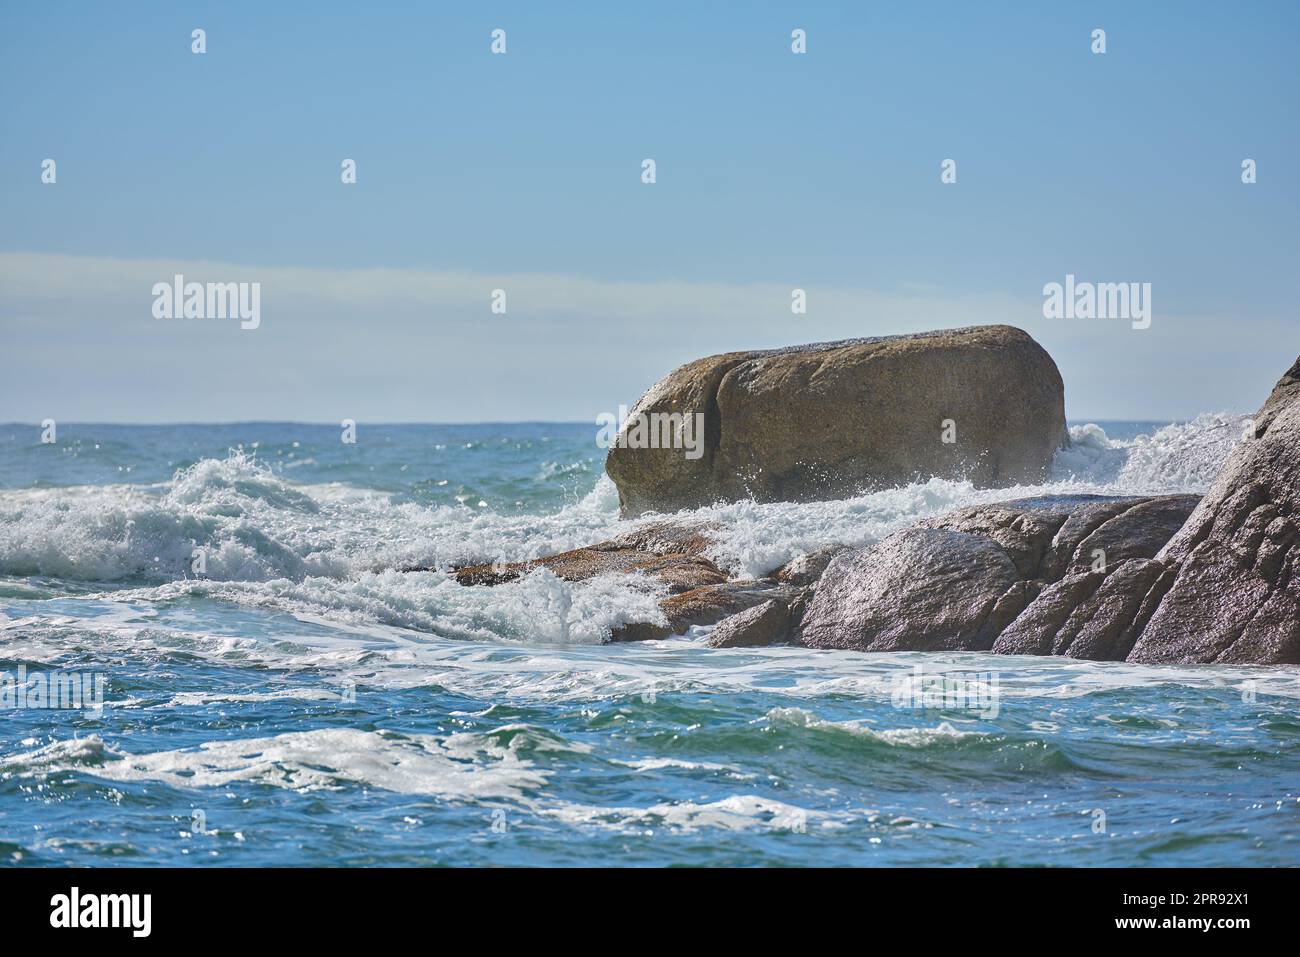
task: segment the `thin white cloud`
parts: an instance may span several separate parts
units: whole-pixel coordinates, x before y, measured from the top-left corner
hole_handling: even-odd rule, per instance
[[[126,308],[134,301],[140,316],[149,319],[150,287],[179,273],[192,281],[254,281],[262,283],[264,300],[290,314],[301,304],[429,310],[438,307],[487,315],[490,290],[505,288],[512,308],[536,314],[658,320],[681,316],[750,321],[759,315],[790,317],[790,322],[803,321],[789,312],[791,290],[797,286],[808,290],[811,318],[853,320],[853,335],[875,334],[862,329],[863,317],[887,315],[893,321],[991,322],[990,311],[1010,309],[1009,297],[950,297],[930,288],[892,293],[800,283],[717,283],[677,281],[614,281],[575,276],[520,273],[495,275],[408,269],[333,269],[258,266],[208,261],[136,260],[26,253],[0,253],[0,279],[11,296],[21,300],[112,303]]]
[[[1265,354],[1237,364],[1268,380],[1188,383],[1171,376],[1179,354],[1205,362],[1205,348],[1222,350],[1222,327],[1213,321],[1158,315],[1149,331],[1043,320],[1039,290],[955,296],[930,284],[901,284],[893,291],[790,282],[615,281],[574,275],[508,274],[506,276],[420,269],[325,269],[212,262],[0,253],[0,331],[5,342],[6,381],[0,386],[0,420],[230,421],[244,419],[331,421],[344,416],[373,421],[591,420],[600,412],[634,401],[654,380],[685,361],[714,353],[1001,321],[1029,330],[1057,359],[1067,385],[1067,411],[1113,417],[1174,417],[1211,409],[1248,407],[1290,361]],[[152,286],[181,273],[187,281],[261,283],[261,328],[241,331],[236,321],[154,319]],[[505,289],[509,312],[499,316],[489,310],[492,289]],[[791,289],[807,290],[808,314],[790,312]]]

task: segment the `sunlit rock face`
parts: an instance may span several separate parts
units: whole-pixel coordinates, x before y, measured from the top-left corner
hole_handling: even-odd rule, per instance
[[[1042,481],[1055,453],[1067,441],[1062,380],[1053,359],[1026,333],[1010,326],[996,325],[719,355],[685,364],[655,384],[637,403],[609,451],[605,469],[616,484],[624,515],[699,507],[719,501],[781,501],[826,500],[929,478],[968,478],[978,486],[995,487]],[[690,424],[701,414],[703,436],[688,435],[692,443],[665,442],[651,419]]]

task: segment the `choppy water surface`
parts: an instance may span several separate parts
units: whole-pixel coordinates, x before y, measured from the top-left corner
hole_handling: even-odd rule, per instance
[[[624,532],[591,425],[361,426],[356,445],[341,444],[336,427],[266,424],[174,427],[60,426],[57,445],[41,445],[34,425],[0,425],[0,672],[104,678],[103,710],[0,709],[0,858],[18,864],[928,864],[1300,864],[1300,672],[1293,668],[1155,667],[988,655],[865,655],[796,649],[712,650],[701,646],[702,632],[629,647],[600,644],[614,626],[657,616],[654,585],[615,577],[569,585],[544,570],[498,588],[462,588],[445,571],[403,572],[399,568],[529,558]],[[994,492],[938,480],[834,503],[718,506],[695,513],[724,525],[714,557],[737,575],[761,575],[802,552],[830,542],[870,542],[921,517],[971,502],[1062,492],[1122,493],[1203,490],[1241,432],[1239,416],[1205,415],[1190,423],[1078,423],[1049,484]],[[978,696],[926,702],[910,692],[938,673]]]

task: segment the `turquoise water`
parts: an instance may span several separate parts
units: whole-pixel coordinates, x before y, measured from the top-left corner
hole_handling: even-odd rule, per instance
[[[341,443],[339,427],[286,424],[134,427],[61,424],[51,445],[34,425],[0,425],[0,673],[104,680],[103,708],[6,707],[0,714],[0,858],[11,864],[833,864],[1292,865],[1300,863],[1300,671],[1294,668],[1152,667],[985,655],[864,655],[794,649],[708,650],[703,631],[635,646],[601,644],[618,624],[656,615],[653,584],[614,578],[570,585],[543,571],[499,588],[462,588],[445,570],[461,561],[520,560],[625,531],[590,425],[359,426],[355,444]],[[833,503],[719,505],[695,515],[721,524],[715,558],[738,576],[761,574],[820,543],[872,541],[921,517],[969,502],[1064,492],[1203,490],[1240,432],[1240,416],[1209,415],[1190,423],[1075,423],[1074,442],[1044,486],[992,491],[937,480]],[[901,692],[936,678],[976,694],[929,702]]]

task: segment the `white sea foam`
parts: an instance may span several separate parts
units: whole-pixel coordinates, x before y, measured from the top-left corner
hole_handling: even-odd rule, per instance
[[[516,643],[454,640],[391,625],[323,623],[308,631],[278,611],[249,610],[243,629],[260,637],[213,635],[204,631],[204,619],[185,614],[173,617],[133,598],[128,601],[101,599],[85,605],[84,617],[36,615],[0,624],[6,658],[55,663],[68,655],[92,655],[109,662],[166,660],[175,653],[212,664],[311,676],[307,685],[300,676],[293,692],[323,702],[338,698],[342,689],[437,687],[472,700],[520,704],[578,704],[613,713],[671,694],[738,694],[779,690],[783,696],[812,703],[830,697],[890,703],[898,680],[920,666],[928,674],[996,674],[1001,699],[1065,700],[1124,690],[1172,685],[1241,694],[1248,688],[1261,697],[1300,701],[1300,670],[1217,665],[1185,667],[966,653],[899,652],[871,654],[781,646],[752,649],[708,649],[686,638],[621,645]],[[115,693],[111,670],[106,706],[115,709],[197,706],[222,697],[206,688],[170,689],[163,698],[125,699]],[[215,694],[213,698],[176,698],[187,692]],[[909,726],[931,727],[919,712]]]
[[[809,809],[752,794],[740,794],[706,803],[686,801],[656,804],[645,808],[596,806],[568,803],[542,810],[548,815],[567,824],[596,825],[621,830],[641,830],[658,827],[687,832],[707,828],[741,831],[755,829],[800,832],[810,827],[834,828],[842,825],[849,815]]]
[[[878,730],[856,721],[828,721],[804,709],[795,707],[771,709],[766,715],[767,719],[776,724],[782,724],[803,728],[826,730],[839,730],[894,746],[917,748],[924,748],[937,742],[960,740],[966,738],[987,736],[986,732],[959,730],[948,722],[941,722],[934,727],[909,727]]]
[[[514,583],[489,589],[460,587],[445,570],[470,562],[525,560],[594,542],[627,531],[637,523],[619,519],[616,489],[605,475],[585,497],[547,515],[506,514],[479,507],[425,506],[345,485],[295,485],[241,451],[222,459],[204,459],[161,485],[8,490],[0,492],[0,576],[47,576],[73,582],[130,582],[136,587],[95,593],[94,600],[162,601],[203,596],[347,627],[389,626],[457,638],[598,642],[627,621],[661,621],[654,584],[623,575],[569,584],[542,570]],[[978,490],[969,483],[936,479],[831,502],[721,504],[673,516],[720,525],[710,555],[736,576],[760,576],[802,554],[832,543],[869,544],[922,518],[962,505],[1050,494],[1129,494],[1204,490],[1242,433],[1243,416],[1205,415],[1130,441],[1113,441],[1095,424],[1072,428],[1072,446],[1058,455],[1050,481],[1040,485]],[[195,571],[196,548],[206,567]],[[410,566],[444,571],[402,572]]]
[[[665,593],[662,583],[645,577],[608,574],[580,582],[565,582],[543,567],[517,580],[490,588],[471,588],[460,585],[451,574],[440,572],[363,572],[347,582],[315,576],[300,581],[277,579],[267,582],[226,582],[180,581],[156,587],[107,593],[101,596],[133,601],[162,602],[189,596],[214,598],[248,606],[272,609],[359,626],[378,623],[445,637],[472,640],[506,639],[568,643],[599,643],[609,638],[613,630],[628,622],[666,622],[657,602]]]
[[[741,776],[741,772],[733,766],[707,762],[695,762],[672,758],[659,757],[625,761],[615,759],[613,763],[623,765],[633,769],[638,772],[653,771],[667,769],[677,769],[689,771],[703,771],[723,772],[733,776]],[[747,778],[754,775],[742,775]]]
[[[582,500],[551,515],[505,515],[474,508],[394,503],[388,495],[337,485],[296,486],[270,471],[243,452],[233,452],[226,460],[204,459],[161,486],[92,486],[73,488],[8,490],[0,492],[0,574],[49,576],[73,580],[108,581],[139,577],[164,579],[195,578],[194,549],[204,551],[204,579],[224,581],[261,581],[312,577],[346,578],[353,573],[411,566],[447,566],[477,561],[519,561],[589,543],[617,518],[617,493],[607,478]]]
[[[401,793],[436,795],[448,799],[470,800],[495,799],[516,801],[545,785],[548,775],[517,754],[514,748],[484,734],[453,734],[445,738],[339,728],[325,728],[259,738],[206,742],[201,747],[133,754],[113,749],[97,737],[58,742],[4,759],[0,771],[49,774],[79,768],[108,781],[156,781],[178,788],[226,787],[240,781],[303,791],[337,789],[351,782]]]
[[[1225,413],[1204,413],[1189,422],[1170,424],[1149,435],[1140,435],[1129,441],[1111,439],[1095,424],[1071,427],[1071,446],[1057,453],[1053,470],[1053,482],[1074,481],[1095,484],[1113,494],[1141,494],[1204,491],[1211,483],[1234,446],[1241,441],[1249,417]]]
[[[343,698],[344,691],[321,688],[303,688],[268,692],[233,693],[223,692],[181,692],[174,695],[166,707],[190,707],[225,704],[264,703],[291,700],[338,702]]]
[[[115,749],[96,736],[59,741],[5,758],[0,764],[0,774],[44,778],[72,770],[117,783],[154,782],[181,789],[228,788],[241,782],[305,792],[337,790],[353,785],[464,803],[509,803],[540,816],[567,824],[626,831],[662,828],[686,832],[702,829],[800,831],[810,827],[840,827],[847,815],[815,810],[752,794],[737,794],[704,804],[690,801],[660,802],[646,807],[589,805],[556,799],[547,790],[550,773],[529,760],[530,753],[563,750],[586,755],[591,750],[525,725],[506,725],[488,732],[460,732],[444,737],[335,728],[285,733],[267,737],[206,742],[198,747],[139,753]],[[663,760],[629,763],[644,770],[672,767],[727,770],[722,766]]]

